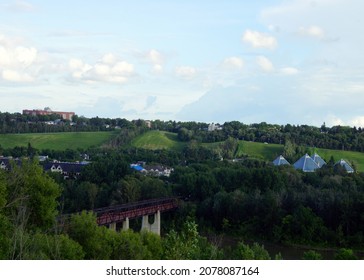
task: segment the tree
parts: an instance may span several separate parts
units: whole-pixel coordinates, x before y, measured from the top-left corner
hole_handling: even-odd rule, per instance
[[[22,225],[31,229],[39,228],[40,229],[49,229],[55,222],[55,218],[57,214],[57,208],[58,204],[57,200],[60,195],[61,191],[60,187],[56,184],[54,180],[44,173],[43,169],[34,161],[23,160],[19,166],[14,164],[11,166],[12,170],[7,175],[8,208],[10,209],[13,219],[25,224]]]
[[[85,255],[80,244],[63,234],[57,235],[37,233],[30,237],[31,241],[24,255],[24,259],[30,259],[53,260],[79,260],[83,259]]]
[[[199,234],[198,236],[197,225],[194,221],[186,221],[182,231],[179,235],[176,231],[172,230],[168,233],[164,240],[164,259],[171,260],[187,260],[198,259],[199,253],[198,240]]]
[[[96,218],[95,214],[83,211],[79,214],[75,214],[71,216],[70,224],[69,226],[68,233],[71,238],[82,246],[86,259],[97,259],[101,260],[110,258],[112,250],[110,239],[113,232],[105,227],[100,227],[97,225]]]
[[[162,255],[162,245],[160,237],[158,235],[148,232],[136,233],[130,230],[118,232],[110,231],[112,248],[111,259],[134,260],[160,259]]]
[[[293,160],[296,153],[296,145],[295,145],[288,139],[286,139],[285,142],[284,146],[283,155],[287,160],[291,161]]]
[[[322,255],[319,253],[313,250],[309,250],[309,251],[304,252],[303,256],[303,260],[322,260]]]
[[[251,247],[243,242],[239,242],[234,254],[235,259],[250,260],[269,260],[271,259],[267,250],[265,250],[263,245],[259,245],[258,243],[254,243]]]
[[[178,139],[181,141],[187,142],[191,140],[193,135],[193,132],[189,130],[186,128],[182,127],[178,132]]]
[[[336,260],[356,260],[358,259],[356,255],[354,253],[352,249],[341,248],[335,255],[334,258]]]
[[[0,209],[0,260],[3,259],[9,259],[10,257],[11,243],[12,230],[12,226],[10,222],[6,216],[1,213],[1,207]]]

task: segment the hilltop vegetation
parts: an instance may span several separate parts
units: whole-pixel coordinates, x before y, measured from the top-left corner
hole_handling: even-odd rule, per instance
[[[0,135],[0,147],[7,149],[17,147],[27,147],[29,143],[33,148],[40,150],[48,149],[51,150],[64,150],[69,149],[73,150],[82,149],[87,149],[96,146],[100,146],[108,141],[117,134],[117,131],[106,131],[102,132],[86,132],[40,133],[10,134]]]
[[[154,131],[148,131],[140,135],[131,141],[131,146],[138,148],[154,150],[162,150],[164,149],[179,152],[186,150],[191,143],[180,141],[177,133],[152,130]],[[234,158],[248,157],[270,162],[274,160],[279,155],[283,154],[285,147],[281,144],[272,144],[239,140],[232,154]],[[336,162],[341,159],[345,159],[352,163],[358,172],[364,172],[364,154],[359,152],[313,148],[307,147],[309,148],[303,149],[291,160],[296,160],[306,152],[312,154],[315,152],[319,154],[323,158],[328,161],[332,158]],[[217,142],[215,143],[200,143],[199,146],[206,149],[210,150],[213,158],[223,154],[227,155],[227,152],[224,153],[224,142]],[[291,161],[292,165],[295,161]]]
[[[135,147],[140,148],[154,150],[171,149],[169,150],[181,151],[187,144],[179,141],[176,133],[167,132],[163,131],[152,130],[145,133],[136,137],[131,141],[131,145]]]

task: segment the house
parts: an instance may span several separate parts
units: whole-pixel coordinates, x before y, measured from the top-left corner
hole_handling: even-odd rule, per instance
[[[294,163],[294,168],[297,169],[301,170],[304,172],[313,172],[317,169],[320,168],[318,164],[307,154],[307,153]]]
[[[277,157],[273,162],[273,163],[275,166],[286,165],[290,165],[290,163],[281,155]]]
[[[17,159],[18,158],[14,159],[12,158],[14,157],[4,157],[0,156],[0,170],[10,170],[11,168],[11,163],[12,161],[16,163],[15,164],[19,165],[21,164],[21,160]]]
[[[149,175],[160,177],[158,176],[164,176],[169,177],[174,170],[175,169],[167,167],[160,165],[155,165],[153,166],[146,166],[145,168]]]
[[[221,130],[224,128],[218,124],[211,123],[210,125],[209,123],[208,130],[209,132],[217,130]]]
[[[164,176],[169,177],[174,170],[175,169],[167,167],[160,165],[151,165],[147,166],[146,167],[145,162],[140,162],[136,163],[130,164],[130,168],[131,168],[136,171],[139,172],[146,174],[147,175],[160,177],[158,176]]]
[[[38,156],[38,158],[39,162],[44,162],[50,158],[46,155],[42,155]]]
[[[0,160],[0,169],[4,170],[8,170],[9,164],[9,159],[7,158],[1,157]]]
[[[335,164],[336,165],[341,165],[347,172],[348,173],[354,173],[354,169],[343,159],[342,159]]]
[[[63,175],[64,179],[68,179],[71,178],[76,179],[81,174],[83,167],[87,165],[89,163],[87,162],[80,162],[82,163],[76,162],[71,163],[69,162],[58,162],[54,161],[56,162],[52,162],[44,164],[44,170],[46,171],[59,173]]]

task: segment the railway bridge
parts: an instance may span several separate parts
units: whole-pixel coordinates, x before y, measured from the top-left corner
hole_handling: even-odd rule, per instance
[[[145,230],[153,232],[160,235],[161,213],[169,210],[176,209],[179,205],[179,198],[161,198],[159,199],[153,199],[141,201],[133,203],[124,204],[101,208],[94,209],[93,211],[96,215],[98,225],[103,225],[108,226],[115,231],[118,223],[122,223],[122,229],[125,230],[129,229],[129,220],[137,218],[142,217],[142,225],[141,230]],[[154,214],[154,222],[149,224],[149,216]]]

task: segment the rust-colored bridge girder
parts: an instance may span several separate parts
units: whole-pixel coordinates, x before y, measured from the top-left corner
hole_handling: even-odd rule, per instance
[[[163,212],[177,208],[179,204],[178,198],[163,198],[161,199],[155,199],[147,200],[139,202],[120,205],[102,208],[94,209],[93,212],[96,213],[98,225],[108,225],[112,223],[117,223],[122,222],[126,220],[126,218],[131,219],[142,217],[148,215],[154,214],[158,212]]]

